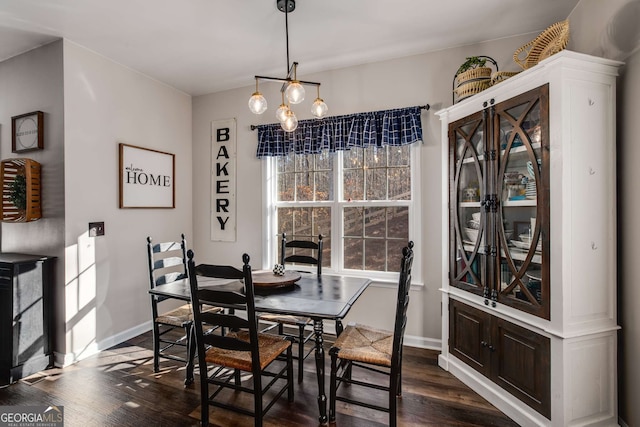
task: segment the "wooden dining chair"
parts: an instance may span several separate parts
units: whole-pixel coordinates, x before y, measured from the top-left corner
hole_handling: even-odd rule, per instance
[[[153,325],[152,331],[153,339],[153,355],[154,359],[153,366],[154,372],[159,372],[159,361],[160,357],[182,362],[188,365],[189,353],[196,350],[191,338],[193,317],[190,303],[160,314],[159,303],[169,298],[151,294],[151,301]],[[154,290],[155,286],[169,283],[187,278],[188,274],[186,262],[186,241],[183,233],[180,241],[165,242],[153,244],[152,238],[147,236],[147,244],[149,279],[150,288]],[[193,380],[192,373],[188,372],[185,384],[190,384]],[[183,355],[175,351],[175,346],[184,348]],[[221,311],[219,307],[205,307],[209,311]],[[181,329],[182,335],[175,337],[175,329]]]
[[[188,268],[198,356],[201,391],[201,426],[209,426],[209,406],[215,406],[252,416],[256,427],[263,426],[263,416],[286,391],[289,402],[293,402],[294,394],[291,342],[283,337],[258,333],[251,268],[249,264],[249,255],[243,254],[243,271],[230,266],[217,266],[213,265],[199,266],[200,271],[206,270],[206,276],[243,281],[243,285],[239,283],[237,287],[231,285],[213,286],[199,289],[193,251],[188,250]],[[225,388],[253,394],[254,405],[252,410],[239,404],[235,394],[227,401],[218,396]],[[224,335],[204,333],[203,322],[229,331]],[[202,312],[199,307],[204,304],[222,307],[228,310],[218,313]],[[250,373],[252,386],[242,384],[241,371]],[[270,389],[270,400],[265,404],[263,400],[263,394]],[[246,313],[246,317],[234,314],[240,311]],[[209,385],[214,386],[215,390],[210,394]],[[263,385],[264,377],[270,380]]]
[[[410,240],[407,247],[403,248],[400,271],[394,330],[386,331],[359,324],[348,325],[337,339],[329,351],[331,359],[329,421],[334,423],[336,419],[336,400],[372,409],[384,411],[389,413],[389,426],[395,427],[397,415],[397,398],[401,396],[402,347],[407,318],[407,314],[413,257],[413,242]],[[384,407],[371,401],[357,400],[343,396],[338,396],[337,391],[342,383],[361,386],[386,391],[388,395],[388,406]],[[360,368],[389,376],[388,385],[375,382],[365,378],[355,379],[353,371],[354,367]]]
[[[293,357],[298,361],[298,381],[300,384],[303,380],[304,367],[303,364],[305,359],[313,352],[313,347],[305,352],[305,345],[314,335],[313,331],[306,333],[306,327],[312,324],[312,320],[307,317],[303,317],[288,315],[266,314],[261,314],[258,319],[261,321],[273,322],[274,323],[261,331],[264,332],[270,331],[277,328],[279,335],[292,337],[297,346],[297,355]],[[286,235],[283,231],[281,240],[280,261],[281,266],[290,263],[312,265],[316,265],[318,278],[322,273],[323,236],[319,234],[317,243],[310,240],[297,240],[287,241]],[[285,325],[292,327],[297,329],[297,334],[291,334],[286,332]],[[294,252],[287,255],[287,248],[293,248]],[[295,249],[300,249],[303,253],[295,252]],[[314,251],[316,256],[313,256]]]
[[[151,302],[153,325],[153,355],[154,359],[153,366],[154,372],[159,372],[159,358],[161,357],[186,363],[188,362],[188,353],[190,346],[191,328],[193,318],[190,303],[163,313],[159,312],[158,304],[168,298],[156,295],[151,295]],[[149,278],[150,289],[154,289],[156,285],[160,285],[187,278],[186,257],[186,241],[183,233],[180,241],[152,244],[152,237],[147,237],[147,243]],[[183,335],[177,338],[169,338],[170,335],[175,335],[175,328],[183,329]],[[175,346],[184,347],[184,356],[180,355],[173,349]]]

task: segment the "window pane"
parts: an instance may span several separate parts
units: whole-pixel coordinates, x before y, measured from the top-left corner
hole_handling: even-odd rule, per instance
[[[293,234],[293,209],[289,208],[279,208],[277,211],[278,226],[277,230],[277,234],[284,232],[288,234]]]
[[[323,234],[323,240],[330,239],[331,235],[331,208],[313,208],[313,235],[316,236],[319,234]]]
[[[296,173],[296,201],[313,201],[314,195],[313,177],[313,173]]]
[[[389,240],[387,243],[387,253],[386,257],[387,261],[387,271],[400,271],[400,265],[402,254],[402,249],[407,245],[408,241],[406,240]]]
[[[363,154],[363,149],[355,148],[348,151],[343,152],[344,160],[344,166],[346,169],[353,168],[362,168],[364,164]]]
[[[388,147],[389,165],[390,167],[397,166],[409,166],[410,162],[410,155],[409,146],[401,146],[399,147]]]
[[[367,208],[365,211],[365,237],[375,237],[384,238],[386,235],[386,208]]]
[[[295,155],[294,160],[295,158],[295,171],[306,171],[313,170],[314,160],[313,155]]]
[[[364,239],[358,238],[344,238],[344,267],[347,269],[352,269],[363,270],[363,259]]]
[[[374,147],[369,147],[364,149],[365,153],[365,164],[367,168],[383,167],[387,167],[386,156],[386,147],[382,148]]]
[[[315,155],[316,166],[316,170],[333,170],[333,155],[330,151],[326,151],[319,154]]]
[[[365,270],[381,271],[385,271],[386,265],[386,244],[385,240],[379,239],[369,239],[365,241]]]
[[[295,180],[294,175],[290,173],[280,174],[278,177],[278,201],[294,201],[294,186]]]
[[[373,169],[366,169],[366,200],[387,200],[387,179],[386,174],[387,170],[382,168],[377,168]]]
[[[297,235],[308,236],[312,235],[312,208],[296,208],[293,215],[294,219],[293,223],[294,227],[291,234],[293,236]]]
[[[409,223],[409,209],[406,207],[396,207],[392,208],[388,208],[387,216],[388,215],[387,221],[388,225],[387,234],[389,238],[403,239],[405,245],[408,241],[409,235],[409,231],[408,227]]]
[[[344,236],[361,237],[363,236],[363,218],[364,208],[358,207],[354,208],[344,208]]]
[[[410,168],[389,168],[388,179],[389,199],[394,200],[411,200],[411,183]]]
[[[289,172],[293,172],[294,170],[294,155],[295,154],[291,153],[284,157],[279,157],[277,163],[277,171],[278,173]]]
[[[343,186],[344,190],[344,200],[350,201],[351,200],[363,200],[364,196],[364,171],[361,169],[357,169],[353,170],[344,170],[344,182]]]
[[[333,172],[317,172],[315,175],[316,186],[315,195],[315,200],[320,201],[333,200]]]

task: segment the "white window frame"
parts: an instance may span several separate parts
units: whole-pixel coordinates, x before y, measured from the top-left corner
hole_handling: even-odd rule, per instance
[[[263,269],[271,269],[277,260],[280,237],[277,227],[276,207],[330,207],[332,216],[331,233],[331,268],[323,268],[323,274],[337,274],[369,278],[377,282],[397,283],[399,273],[368,270],[361,270],[345,269],[343,263],[343,207],[386,207],[407,206],[409,210],[409,239],[414,241],[414,250],[415,254],[421,254],[420,246],[422,233],[421,220],[421,182],[419,158],[421,143],[415,143],[410,146],[411,178],[412,200],[366,201],[349,201],[341,200],[343,193],[343,181],[341,177],[343,161],[342,152],[336,152],[333,158],[334,200],[328,201],[277,202],[277,157],[270,157],[263,159],[263,222],[265,229],[263,240]],[[414,262],[412,273],[414,283],[422,282],[421,262]],[[398,270],[401,255],[397,254]]]

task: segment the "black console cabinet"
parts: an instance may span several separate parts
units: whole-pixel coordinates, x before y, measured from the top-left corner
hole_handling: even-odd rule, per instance
[[[0,352],[0,384],[8,384],[51,366],[53,362],[52,335],[52,305],[53,269],[54,257],[13,253],[0,253],[0,340],[2,344]]]

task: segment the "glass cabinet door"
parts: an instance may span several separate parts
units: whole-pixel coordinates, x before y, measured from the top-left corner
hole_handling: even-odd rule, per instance
[[[493,120],[494,145],[497,155],[495,188],[499,202],[495,220],[497,251],[494,285],[497,292],[497,301],[549,320],[549,269],[548,265],[549,243],[549,207],[548,86],[544,86],[496,105]]]
[[[487,262],[485,254],[485,238],[487,231],[485,213],[481,206],[481,201],[486,193],[484,151],[487,143],[485,139],[486,123],[481,112],[450,124],[449,140],[450,164],[450,231],[450,272],[452,285],[474,293],[482,295],[487,287]]]

